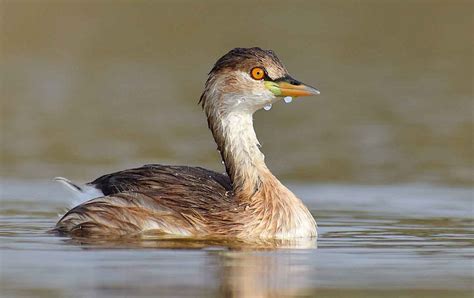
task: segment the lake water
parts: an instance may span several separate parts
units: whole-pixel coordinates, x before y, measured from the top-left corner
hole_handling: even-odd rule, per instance
[[[281,296],[356,297],[473,297],[473,159],[474,2],[461,0],[441,1],[212,1],[5,1],[0,1],[0,82],[0,255],[1,269],[0,296],[7,297],[225,296],[248,297]],[[256,130],[269,168],[305,201],[318,221],[320,237],[317,242],[247,244],[147,239],[142,241],[81,243],[46,233],[72,203],[65,191],[49,180],[58,175],[85,182],[106,173],[149,163],[196,165],[222,171],[221,160],[198,102],[208,72],[219,57],[234,47],[254,46],[274,50],[294,77],[321,90],[320,96],[275,104],[270,112],[255,113]]]
[[[53,182],[4,179],[1,184],[0,234],[1,292],[4,297],[100,297],[167,296],[212,297],[216,296],[259,297],[278,296],[359,297],[472,297],[474,255],[472,226],[473,190],[469,188],[441,187],[426,185],[357,186],[332,184],[326,185],[289,184],[291,188],[304,200],[318,221],[320,235],[317,241],[302,241],[294,243],[269,243],[256,247],[248,244],[179,240],[162,240],[152,239],[122,242],[80,242],[46,233],[72,202],[65,190]]]
[[[375,184],[423,182],[456,185],[472,185],[473,73],[474,34],[473,1],[317,1],[272,1],[272,5],[250,1],[137,1],[3,1],[1,68],[2,78],[0,117],[2,147],[0,176],[36,179],[63,176],[82,179],[92,178],[101,173],[147,163],[200,165],[218,170],[219,156],[198,102],[207,74],[217,59],[232,48],[255,46],[274,50],[294,77],[320,90],[322,95],[296,100],[290,104],[276,103],[270,112],[258,112],[255,116],[256,129],[269,165],[278,177],[295,181]]]

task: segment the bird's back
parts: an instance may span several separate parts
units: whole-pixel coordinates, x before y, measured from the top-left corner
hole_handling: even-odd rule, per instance
[[[102,192],[104,196],[92,199],[77,206],[65,214],[57,224],[54,230],[58,232],[78,236],[108,235],[112,236],[131,235],[151,230],[157,233],[170,234],[186,236],[216,234],[220,222],[225,227],[227,218],[238,212],[233,199],[232,187],[229,176],[198,167],[154,165],[146,165],[142,167],[118,172],[102,176],[88,184]]]

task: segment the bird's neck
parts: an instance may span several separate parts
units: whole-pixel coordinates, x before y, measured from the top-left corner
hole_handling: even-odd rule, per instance
[[[212,131],[216,141],[220,152],[226,167],[227,172],[231,179],[233,184],[234,192],[242,197],[250,197],[260,188],[266,179],[273,177],[266,166],[264,160],[264,156],[259,149],[259,144],[253,126],[253,120],[251,114],[244,112],[231,112],[221,117],[217,134]]]
[[[247,110],[227,111],[223,110],[218,110],[210,106],[206,110],[209,126],[217,144],[228,174],[231,179],[236,196],[242,198],[250,198],[268,181],[276,179],[267,168],[264,161],[264,156],[259,148],[260,145],[256,136],[253,126],[252,112]]]
[[[224,109],[220,104],[246,99],[215,100],[206,97],[215,90],[211,89],[204,93],[202,98],[203,106],[208,118],[208,123],[213,135],[233,185],[234,197],[239,203],[245,206],[246,213],[242,215],[242,220],[249,223],[240,236],[244,237],[248,234],[256,234],[262,237],[307,237],[316,235],[316,224],[308,209],[303,204],[291,191],[281,184],[265,165],[264,156],[259,149],[259,144],[253,126],[253,111],[246,109]]]

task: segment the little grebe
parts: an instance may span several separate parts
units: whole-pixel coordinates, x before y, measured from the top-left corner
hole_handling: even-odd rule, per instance
[[[90,195],[91,199],[71,209],[59,221],[53,230],[59,233],[82,237],[113,236],[127,236],[152,231],[157,233],[188,237],[230,237],[252,239],[262,238],[287,239],[317,236],[316,222],[305,205],[271,173],[265,164],[253,126],[253,113],[283,98],[316,95],[319,91],[292,78],[273,51],[256,48],[236,48],[221,57],[210,72],[200,99],[200,103],[207,116],[209,126],[224,162],[227,174],[223,174],[197,167],[160,165],[154,164],[105,175],[83,186],[77,185],[64,178],[55,178],[77,192]]]

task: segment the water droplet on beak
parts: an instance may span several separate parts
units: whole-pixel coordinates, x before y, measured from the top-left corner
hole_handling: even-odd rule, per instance
[[[272,108],[272,104],[268,104],[264,106],[264,110],[268,111]]]
[[[284,102],[287,103],[287,104],[292,102],[293,98],[291,96],[288,96],[284,97]]]

